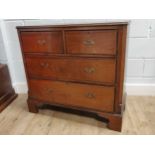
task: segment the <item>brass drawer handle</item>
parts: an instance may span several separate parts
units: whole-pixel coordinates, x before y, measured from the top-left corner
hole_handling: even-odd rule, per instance
[[[43,91],[47,93],[48,94],[49,94],[53,93],[53,89],[49,88],[43,88]]]
[[[53,89],[49,88],[50,89],[46,89],[47,94],[48,93],[52,93],[53,91]]]
[[[39,65],[44,68],[48,68],[50,66],[48,65],[50,64],[46,63],[43,62]]]
[[[95,94],[91,93],[87,93],[85,96],[90,99],[95,99],[96,98]]]
[[[96,71],[94,67],[86,67],[85,69],[84,67],[84,71],[87,73],[94,73]]]
[[[90,46],[95,44],[96,43],[92,40],[87,40],[83,41],[83,44],[87,46]]]
[[[46,40],[39,40],[36,42],[40,45],[42,45],[46,44]]]

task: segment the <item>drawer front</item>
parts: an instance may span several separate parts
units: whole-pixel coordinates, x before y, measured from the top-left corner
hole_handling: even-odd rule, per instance
[[[66,47],[67,53],[76,54],[102,54],[115,55],[116,53],[117,35],[117,30],[98,30],[94,31],[69,31],[65,33],[66,41]]]
[[[114,59],[107,59],[109,58],[104,59],[84,58],[39,58],[35,57],[31,58],[30,57],[26,57],[26,61],[27,69],[29,77],[34,77],[45,78],[49,79],[49,78],[57,80],[75,81],[84,82],[92,82],[109,83],[114,84],[115,80],[115,70],[116,60]]]
[[[39,80],[30,80],[29,87],[30,85],[30,96],[37,99],[42,100],[49,102],[57,103],[74,106],[86,108],[103,111],[111,112],[113,111],[114,99],[114,87],[108,87],[92,85],[79,84],[62,82],[53,81]]]
[[[23,50],[25,52],[43,52],[58,53],[62,53],[63,51],[63,47],[62,36],[61,32],[21,32],[21,38]]]

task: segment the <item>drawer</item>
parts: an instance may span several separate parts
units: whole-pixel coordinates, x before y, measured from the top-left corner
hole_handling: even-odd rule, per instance
[[[63,48],[62,33],[57,31],[55,32],[21,32],[21,36],[22,46],[24,52],[44,52],[57,53],[61,53],[63,52]]]
[[[64,57],[62,58],[58,57],[50,58],[30,57],[26,57],[26,64],[29,77],[35,77],[49,79],[72,81],[86,82],[90,82],[109,83],[114,84],[115,82],[115,72],[116,60],[107,58],[103,59],[88,58],[77,58],[67,57],[69,58]]]
[[[48,102],[58,103],[66,105],[74,106],[92,109],[95,110],[111,112],[113,111],[114,99],[114,87],[108,87],[92,85],[79,84],[62,82],[55,81],[37,80],[30,80],[29,87],[30,87],[30,91],[29,93],[30,97],[36,98],[43,101]]]
[[[116,54],[117,38],[117,30],[98,30],[94,31],[68,31],[65,33],[66,43],[66,47],[67,53],[76,54],[103,54],[114,55]]]

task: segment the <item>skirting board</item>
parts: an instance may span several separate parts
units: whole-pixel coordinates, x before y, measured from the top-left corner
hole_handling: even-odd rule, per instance
[[[127,84],[129,83],[125,84],[125,89],[127,93],[127,95],[132,95],[147,96],[155,96],[155,84]]]
[[[26,94],[28,91],[27,83],[25,82],[22,82],[18,83],[13,83],[13,88],[14,88],[16,93],[19,94]]]
[[[151,96],[155,96],[155,84],[130,84],[126,83],[125,86],[125,90],[128,96],[129,95],[142,95],[147,96],[145,95]],[[13,86],[15,90],[16,93],[18,94],[22,94],[27,93],[28,90],[27,83],[23,82],[21,83],[14,83]]]

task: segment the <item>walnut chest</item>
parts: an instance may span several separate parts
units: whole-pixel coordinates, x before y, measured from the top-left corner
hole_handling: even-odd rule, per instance
[[[126,42],[127,23],[106,23],[102,24],[93,24],[71,25],[34,26],[29,26],[17,27],[24,61],[28,84],[29,91],[28,92],[28,106],[30,112],[38,112],[39,107],[46,104],[84,111],[94,113],[97,115],[106,119],[108,123],[108,128],[115,130],[120,131],[122,122],[123,92],[124,71]]]
[[[1,112],[14,100],[17,96],[17,94],[15,92],[13,87],[12,87],[9,71],[8,66],[5,64],[0,64],[0,112]]]

